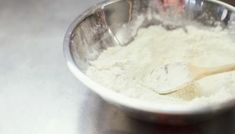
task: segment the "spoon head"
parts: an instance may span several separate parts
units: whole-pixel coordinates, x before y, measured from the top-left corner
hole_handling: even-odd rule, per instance
[[[192,82],[192,79],[190,70],[188,64],[182,63],[171,63],[173,64],[168,64],[160,67],[158,68],[154,68],[151,72],[150,74],[146,75],[145,80],[144,78],[145,82],[143,82],[147,85],[144,85],[150,88],[160,94],[168,94],[176,91]]]

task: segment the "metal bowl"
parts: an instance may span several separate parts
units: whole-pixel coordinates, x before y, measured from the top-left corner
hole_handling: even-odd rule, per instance
[[[95,60],[104,49],[117,45],[121,45],[124,46],[134,39],[139,28],[143,27],[147,27],[151,25],[159,25],[164,24],[169,30],[185,25],[184,22],[191,21],[197,22],[205,26],[212,27],[220,26],[231,31],[231,36],[234,36],[235,26],[235,8],[232,6],[218,1],[204,0],[186,0],[185,3],[183,15],[179,17],[165,17],[161,15],[162,11],[160,0],[114,0],[101,3],[90,8],[77,18],[70,26],[66,34],[64,42],[64,51],[67,62],[70,69],[75,76],[94,92],[98,94],[101,98],[125,111],[126,113],[139,119],[157,122],[175,124],[186,124],[201,121],[210,117],[212,117],[223,111],[233,108],[235,104],[235,99],[224,103],[207,106],[199,106],[193,109],[181,108],[183,109],[173,109],[155,106],[147,102],[127,97],[117,93],[98,84],[86,76],[86,70],[89,66],[89,61]],[[143,18],[139,21],[140,16]],[[120,35],[120,30],[122,31]]]

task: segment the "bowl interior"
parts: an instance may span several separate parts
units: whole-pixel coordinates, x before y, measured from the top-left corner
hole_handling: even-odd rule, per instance
[[[91,10],[89,10],[79,18],[79,22],[76,26],[72,33],[70,41],[70,50],[72,54],[73,59],[79,69],[85,73],[86,70],[89,65],[89,61],[95,60],[99,55],[102,51],[110,47],[118,45],[128,45],[128,43],[134,39],[138,30],[143,27],[147,27],[153,25],[167,25],[166,28],[171,28],[180,25],[187,25],[184,23],[191,22],[196,22],[208,27],[213,27],[220,26],[227,29],[231,31],[232,36],[235,31],[235,10],[231,7],[214,2],[206,1],[194,0],[190,0],[186,1],[184,14],[178,15],[170,10],[165,12],[165,14],[162,14],[161,2],[158,0],[115,0],[117,1],[108,2],[101,4],[97,6]]]

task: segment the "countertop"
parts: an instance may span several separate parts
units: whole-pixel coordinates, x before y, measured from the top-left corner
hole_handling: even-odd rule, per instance
[[[88,7],[98,2],[98,0],[4,0],[0,0],[0,94],[0,134],[143,134],[145,133],[152,134],[235,134],[235,111],[230,111],[213,119],[197,124],[185,126],[172,126],[149,123],[132,119],[116,108],[108,104],[91,92],[73,76],[68,69],[63,54],[63,38],[69,24]]]
[[[79,83],[68,69],[63,54],[63,39],[66,31],[70,23],[87,8],[97,2],[97,0],[0,0],[0,134],[78,134],[82,133],[80,128],[82,112],[83,108],[81,108],[90,93],[86,90],[84,86]]]

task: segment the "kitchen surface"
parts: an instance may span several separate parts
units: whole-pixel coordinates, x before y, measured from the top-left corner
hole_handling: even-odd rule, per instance
[[[235,110],[226,112],[223,114],[201,123],[183,126],[172,126],[146,122],[137,120],[129,117],[124,113],[111,105],[105,102],[89,90],[71,74],[67,66],[63,53],[63,39],[66,31],[70,23],[87,8],[97,3],[102,0],[39,0],[0,0],[0,89],[0,134],[142,134],[146,133],[151,134],[235,134]]]

